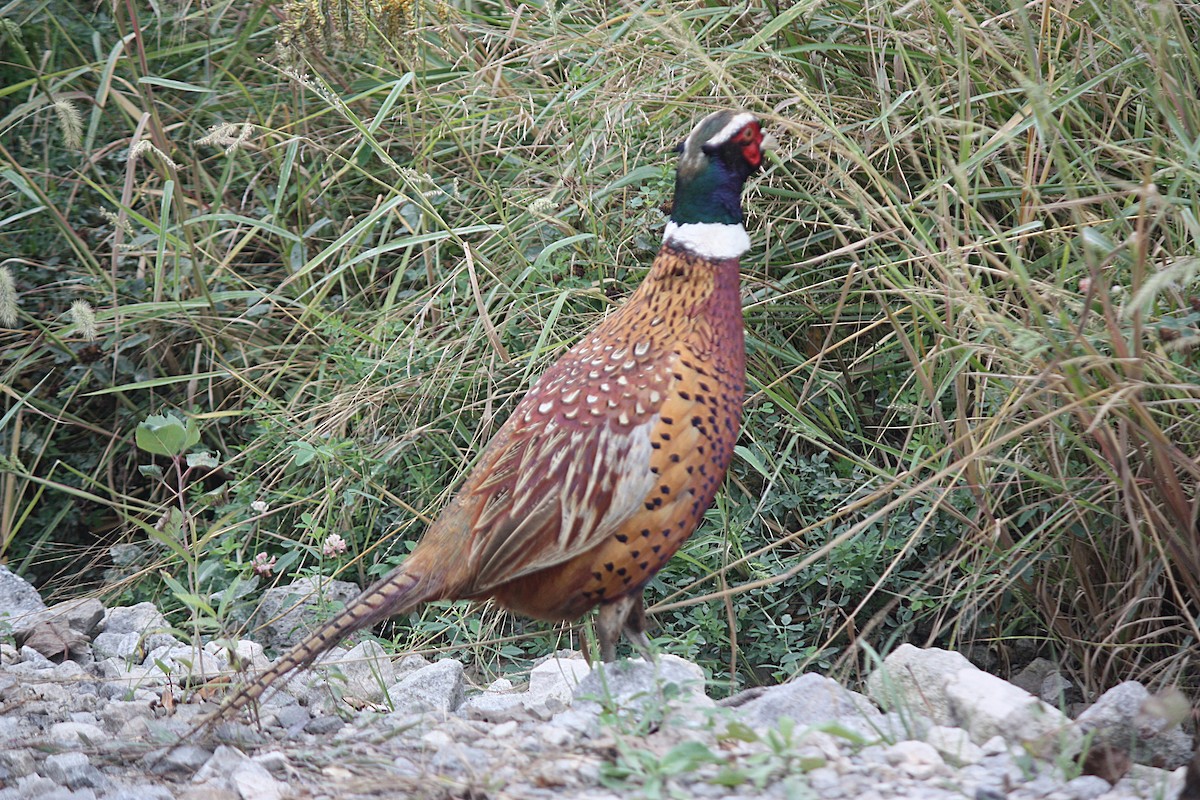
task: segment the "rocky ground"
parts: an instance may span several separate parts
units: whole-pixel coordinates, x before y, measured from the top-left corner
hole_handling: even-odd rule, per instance
[[[332,652],[324,664],[297,677],[262,704],[258,726],[234,722],[170,748],[211,705],[177,702],[180,683],[226,670],[229,656],[213,643],[198,651],[165,632],[165,621],[151,604],[107,610],[96,600],[73,601],[47,610],[33,589],[0,566],[0,631],[11,630],[0,645],[0,800],[120,800],[416,797],[421,798],[563,798],[581,800],[638,797],[737,798],[1112,800],[1179,797],[1192,746],[1175,713],[1136,682],[1118,685],[1072,719],[1037,694],[1062,698],[1062,679],[1052,667],[1025,675],[1025,689],[981,671],[956,652],[902,646],[886,659],[859,695],[816,673],[716,702],[706,696],[700,668],[667,654],[655,665],[630,660],[593,671],[577,653],[559,652],[540,662],[520,687],[503,680],[482,689],[468,687],[458,661],[388,657],[374,641]],[[244,640],[236,649],[243,663],[257,669],[268,663],[261,646]]]

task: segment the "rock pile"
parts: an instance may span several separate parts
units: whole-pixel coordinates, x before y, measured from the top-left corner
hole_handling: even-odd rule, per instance
[[[277,798],[444,797],[604,800],[632,797],[763,798],[1110,800],[1178,797],[1192,747],[1178,722],[1147,714],[1149,693],[1137,683],[1118,685],[1072,719],[1043,697],[981,671],[956,652],[900,646],[870,675],[862,695],[816,673],[714,702],[705,692],[704,675],[696,665],[667,654],[656,664],[625,660],[593,671],[577,652],[558,652],[536,664],[520,687],[502,679],[480,690],[468,686],[460,662],[390,657],[372,640],[335,651],[265,700],[257,725],[221,725],[212,740],[173,743],[211,706],[176,703],[178,686],[230,669],[231,654],[212,643],[198,649],[177,639],[151,604],[107,610],[92,600],[46,608],[29,586],[0,566],[0,623],[13,631],[0,648],[0,800],[273,800]],[[244,668],[259,669],[268,663],[260,646],[243,640],[234,655]],[[1063,685],[1046,675],[1029,688],[1060,693]]]

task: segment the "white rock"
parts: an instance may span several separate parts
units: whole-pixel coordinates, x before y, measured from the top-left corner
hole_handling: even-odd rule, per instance
[[[647,663],[644,659],[621,660],[599,665],[589,673],[576,689],[573,696],[572,707],[554,717],[556,724],[576,732],[593,733],[598,727],[600,715],[605,708],[613,709],[620,717],[633,721],[641,721],[651,714],[662,717],[663,725],[687,724],[700,721],[706,710],[716,705],[705,693],[704,672],[699,666],[673,655],[663,654],[654,662]]]
[[[82,679],[86,677],[90,678],[83,666],[77,662],[68,660],[56,665],[54,669],[54,680],[61,681],[65,684],[73,680]]]
[[[286,586],[271,587],[265,591],[250,622],[258,631],[258,635],[265,646],[273,648],[286,648],[300,642],[312,632],[324,617],[316,612],[334,602],[347,603],[359,594],[359,589],[355,584],[319,576],[301,578]]]
[[[1172,770],[1189,762],[1193,753],[1192,737],[1184,732],[1178,721],[1170,720],[1145,712],[1153,695],[1141,684],[1134,681],[1127,681],[1111,688],[1078,716],[1076,722],[1084,733],[1093,732],[1098,740],[1129,751],[1137,763],[1155,763]]]
[[[213,656],[221,666],[223,670],[235,671],[239,669],[259,672],[269,668],[271,661],[265,654],[265,650],[259,643],[243,639],[236,642],[232,656],[226,646],[215,640],[207,643],[204,647],[205,652]]]
[[[59,784],[68,786],[72,789],[78,789],[82,787],[99,787],[107,782],[95,766],[91,765],[87,756],[79,751],[49,755],[43,763],[42,771],[46,776]]]
[[[20,648],[20,657],[21,663],[37,670],[48,669],[52,669],[57,665],[40,652],[32,647],[27,645]]]
[[[888,741],[923,740],[928,730],[935,726],[928,717],[910,710],[904,712],[888,711],[879,716],[864,717],[864,724],[857,727],[869,738],[878,738]]]
[[[379,643],[373,640],[368,640],[354,646],[347,654],[342,665],[342,670],[347,679],[346,694],[371,703],[385,702],[387,689],[396,682],[396,665]]]
[[[405,678],[388,689],[387,693],[398,712],[432,712],[444,715],[455,710],[463,703],[464,695],[463,667],[461,663],[452,659],[444,659],[410,673]]]
[[[555,657],[542,662],[531,670],[528,690],[522,698],[522,706],[534,712],[545,710],[554,713],[569,705],[578,686],[591,672],[591,666],[582,658],[563,658]]]
[[[286,775],[291,765],[288,756],[284,753],[280,751],[270,751],[253,756],[252,760],[260,764],[275,776]]]
[[[570,731],[562,727],[551,724],[547,724],[538,727],[537,734],[543,742],[548,746],[556,748],[562,748],[567,746],[575,737]],[[516,725],[515,721],[511,724]]]
[[[822,766],[809,771],[806,776],[810,788],[820,796],[826,797],[832,796],[835,791],[839,789],[842,783],[842,776],[837,770],[827,766]]]
[[[286,695],[277,699],[273,694],[268,697],[268,706],[273,699],[278,704],[283,703],[287,695],[296,698],[306,707],[331,714],[342,698],[352,698],[370,703],[379,703],[385,700],[385,688],[395,680],[395,666],[376,641],[360,642],[349,651],[336,646],[320,658],[309,668],[294,673],[279,687]]]
[[[1009,746],[1002,736],[995,736],[982,743],[980,748],[984,756],[991,756],[998,755],[1009,752]]]
[[[105,631],[96,635],[92,643],[93,654],[97,660],[118,659],[125,661],[135,660],[141,639],[140,634],[133,632],[111,632]]]
[[[92,648],[97,660],[113,657],[142,661],[141,655],[163,646],[180,645],[179,641],[169,633],[170,628],[165,618],[152,603],[144,602],[137,605],[110,609],[100,626],[101,632],[93,639]]]
[[[1074,800],[1095,800],[1110,791],[1111,785],[1105,780],[1095,775],[1083,775],[1070,780],[1063,786],[1062,791]]]
[[[7,772],[8,779],[17,778],[32,774],[36,771],[37,765],[30,751],[20,747],[5,746],[0,749],[0,768]],[[0,717],[2,721],[17,723],[15,719]]]
[[[32,585],[3,565],[0,565],[0,619],[5,619],[15,627],[20,627],[24,615],[45,610],[45,605],[37,591]]]
[[[249,759],[240,749],[225,745],[220,745],[216,749],[192,778],[192,783],[222,783],[228,787],[228,778],[235,768]]]
[[[823,759],[827,761],[840,762],[844,758],[841,752],[840,742],[844,741],[820,730],[798,731],[794,742],[797,754]]]
[[[288,696],[298,699],[303,705],[313,709],[332,711],[337,694],[330,684],[329,671],[324,665],[339,662],[348,652],[342,647],[333,647],[309,667],[293,673],[276,685],[277,692],[268,692],[265,698],[268,705],[274,702],[279,705],[289,705]]]
[[[12,754],[20,751],[8,749],[8,745],[13,744],[28,737],[28,729],[33,725],[13,716],[0,716],[0,773],[4,772],[2,768],[9,766],[5,760]],[[10,774],[22,774],[15,773],[10,770]]]
[[[1037,696],[1044,701],[1057,707],[1063,707],[1068,694],[1075,689],[1075,685],[1069,680],[1059,673],[1055,672],[1047,676],[1039,688]]]
[[[1061,752],[1076,753],[1082,739],[1078,731],[1061,712],[1025,691],[999,678],[973,668],[960,670],[945,687],[945,694],[953,717],[975,742],[984,743],[994,736],[1002,736],[1008,744],[1020,743],[1036,754],[1049,755]]]
[[[212,753],[207,748],[197,745],[182,743],[178,743],[164,749],[149,762],[150,771],[155,774],[165,776],[182,776],[191,777],[211,759]]]
[[[572,700],[603,698],[620,706],[626,704],[640,707],[645,705],[645,697],[652,696],[657,701],[670,694],[689,703],[708,708],[716,705],[704,692],[705,679],[703,670],[697,665],[677,656],[665,653],[655,662],[648,663],[642,659],[621,660],[599,665],[588,673],[575,689]]]
[[[165,787],[146,783],[136,783],[132,785],[116,789],[104,796],[104,800],[176,800],[176,796]],[[205,800],[217,800],[211,797]]]
[[[201,682],[217,676],[222,672],[222,666],[216,658],[203,650],[182,644],[157,647],[149,653],[144,661],[143,666],[155,668],[169,675],[177,682],[188,684]]]
[[[502,740],[512,736],[518,729],[519,725],[516,721],[511,720],[494,725],[488,732],[487,736],[494,739],[498,739]]]
[[[277,781],[265,767],[253,761],[248,760],[235,767],[229,777],[229,781],[231,786],[243,800],[279,800],[285,795],[286,785]]]
[[[131,606],[116,607],[108,611],[103,622],[102,628],[105,632],[116,633],[125,633],[129,632],[145,635],[164,632],[169,628],[165,618],[151,602],[144,602]]]
[[[436,750],[454,742],[454,739],[450,734],[442,730],[436,729],[423,734],[420,738],[427,748]]]
[[[429,763],[433,770],[439,773],[450,773],[483,774],[491,767],[489,754],[485,750],[458,742],[452,742],[435,751],[429,759]]]
[[[32,612],[23,616],[18,624],[14,626],[14,632],[20,635],[38,626],[48,623],[59,623],[74,631],[88,635],[94,633],[104,616],[106,609],[100,601],[94,598],[79,598],[61,602],[43,610]]]
[[[57,793],[60,798],[67,793],[53,781],[35,773],[19,778],[16,784],[16,794],[9,794],[8,797],[30,798],[28,799],[50,797]]]
[[[736,716],[739,721],[758,730],[775,728],[782,717],[789,717],[798,729],[831,722],[839,723],[867,735],[874,730],[874,724],[883,716],[867,697],[844,688],[834,680],[815,673],[806,673],[784,684],[768,688],[761,694],[737,708]]]
[[[945,763],[936,749],[927,742],[909,740],[897,743],[887,748],[886,755],[887,761],[905,774],[918,780],[926,780],[946,770]]]
[[[401,679],[409,674],[427,666],[433,663],[421,655],[413,653],[402,656],[396,661],[396,668],[397,680]]]
[[[976,763],[984,757],[984,749],[972,742],[967,732],[961,729],[943,726],[932,726],[925,736],[925,741],[935,748],[945,761],[956,766],[963,766]],[[1002,738],[999,743],[1004,744]]]
[[[128,720],[120,724],[117,728],[117,740],[126,741],[140,739],[149,736],[150,732],[150,724],[148,718],[140,717]],[[143,704],[148,708],[148,704]]]
[[[525,717],[527,713],[522,703],[524,692],[495,692],[489,691],[477,695],[473,695],[465,699],[457,711],[469,719],[497,722],[511,720],[514,716]]]
[[[884,709],[923,714],[939,725],[955,726],[956,718],[946,695],[946,686],[959,672],[969,670],[981,672],[961,654],[937,648],[920,649],[910,644],[902,644],[884,659],[883,664],[869,675],[866,682],[867,695]]]
[[[77,722],[60,722],[52,725],[48,732],[49,737],[55,741],[68,746],[93,746],[102,744],[107,738],[101,728],[93,724]]]
[[[528,691],[515,691],[512,681],[506,678],[497,678],[481,693],[467,696],[457,711],[467,719],[497,722],[509,721],[516,717],[525,717],[525,704],[529,698]]]

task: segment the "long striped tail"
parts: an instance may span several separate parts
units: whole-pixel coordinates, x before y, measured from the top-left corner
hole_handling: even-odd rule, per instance
[[[290,673],[310,666],[318,657],[330,650],[350,634],[393,616],[404,613],[430,600],[435,599],[436,588],[399,567],[362,592],[339,613],[320,626],[317,630],[278,659],[271,667],[224,699],[219,709],[200,724],[205,728],[230,717],[239,710],[258,700],[279,680]]]

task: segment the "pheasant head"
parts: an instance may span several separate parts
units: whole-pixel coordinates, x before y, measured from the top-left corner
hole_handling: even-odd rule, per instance
[[[749,239],[742,225],[741,191],[746,180],[761,167],[764,137],[757,119],[749,112],[725,110],[711,114],[698,123],[679,148],[681,155],[678,163],[674,207],[664,237],[664,242],[712,259],[739,258],[749,247]]]

